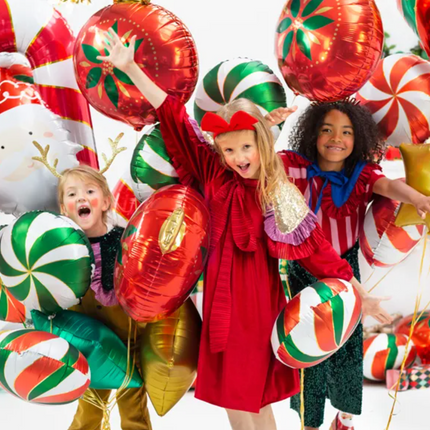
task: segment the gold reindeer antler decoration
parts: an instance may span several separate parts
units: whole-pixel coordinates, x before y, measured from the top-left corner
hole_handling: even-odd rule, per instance
[[[33,160],[41,162],[55,177],[60,178],[63,176],[57,171],[58,159],[55,159],[53,165],[50,165],[47,157],[51,145],[47,145],[44,149],[37,141],[33,141],[33,143],[40,153],[42,157],[32,157]],[[119,141],[121,140],[125,133],[120,133],[114,141],[110,138],[108,139],[112,150],[112,154],[110,160],[103,152],[102,157],[105,163],[105,167],[99,171],[102,175],[107,171],[112,164],[117,155],[126,150],[126,147],[122,147],[118,148]]]
[[[117,155],[126,150],[128,148],[124,147],[118,148],[119,141],[121,140],[124,135],[124,133],[120,133],[114,141],[113,142],[110,138],[108,139],[112,150],[112,155],[109,161],[104,153],[102,153],[102,157],[105,163],[105,167],[99,171],[101,172],[99,173],[103,174],[107,171],[113,162]]]
[[[56,168],[58,163],[58,159],[55,159],[54,162],[53,166],[50,165],[47,156],[51,145],[47,145],[44,150],[41,145],[36,141],[31,142],[34,144],[41,154],[41,157],[32,157],[33,160],[38,161],[45,165],[52,174],[58,178],[61,178],[61,174],[59,174]]]

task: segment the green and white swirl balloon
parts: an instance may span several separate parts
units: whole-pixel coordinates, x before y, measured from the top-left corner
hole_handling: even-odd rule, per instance
[[[197,88],[194,106],[194,115],[199,125],[205,113],[210,112],[216,112],[225,104],[239,98],[245,98],[255,103],[264,115],[279,107],[285,107],[287,103],[286,95],[281,82],[271,69],[266,65],[261,62],[245,58],[235,58],[237,59],[227,60],[220,63],[208,72]],[[273,127],[274,134],[279,134],[280,127]]]
[[[77,304],[89,287],[94,266],[94,257],[90,243],[81,228],[67,217],[47,212],[35,211],[24,214],[2,230],[2,236],[0,244],[0,275],[3,283],[11,294],[18,300],[24,303],[28,310],[36,309],[48,314],[52,314]]]
[[[165,186],[178,183],[178,176],[167,153],[163,138],[162,137],[159,124],[156,124],[148,130],[141,138],[133,153],[130,169],[131,176],[133,180],[133,191],[140,202],[144,201],[155,191]]]

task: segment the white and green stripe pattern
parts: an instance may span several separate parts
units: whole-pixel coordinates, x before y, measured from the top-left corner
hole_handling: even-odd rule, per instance
[[[355,329],[361,318],[361,302],[359,294],[350,283],[339,279],[325,279],[311,285],[292,298],[278,317],[272,332],[272,345],[275,356],[283,363],[293,368],[307,368],[320,363],[338,350],[349,338]]]
[[[144,201],[155,191],[165,186],[178,183],[178,176],[167,153],[161,133],[159,123],[152,127],[143,135],[135,149],[133,155],[130,168],[130,172],[133,180],[134,193],[140,202]]]
[[[244,98],[249,100],[256,104],[264,115],[279,107],[285,107],[287,102],[286,95],[281,82],[271,69],[260,61],[256,61],[245,58],[238,58],[229,60],[220,63],[208,72],[200,84],[197,89],[194,107],[194,115],[199,125],[205,113],[210,112],[216,112],[225,104],[239,98]]]
[[[13,296],[24,304],[28,310],[36,309],[48,314],[52,314],[77,304],[89,287],[94,266],[94,259],[91,246],[87,238],[78,225],[68,218],[48,212],[36,211],[24,214],[4,229],[0,245],[0,275],[3,282]]]

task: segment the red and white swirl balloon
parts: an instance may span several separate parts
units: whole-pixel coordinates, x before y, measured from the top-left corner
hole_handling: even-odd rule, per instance
[[[430,63],[415,55],[393,54],[380,61],[376,70],[371,78],[359,92],[357,98],[370,110],[384,137],[389,145],[398,146],[402,143],[422,143],[430,137]]]

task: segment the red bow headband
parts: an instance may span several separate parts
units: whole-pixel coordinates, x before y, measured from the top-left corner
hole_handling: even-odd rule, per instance
[[[214,140],[219,134],[230,132],[246,130],[255,131],[254,124],[258,122],[258,120],[249,114],[243,111],[238,111],[231,117],[230,124],[220,116],[211,112],[206,113],[203,118],[201,124],[202,129],[207,132],[212,132]]]

